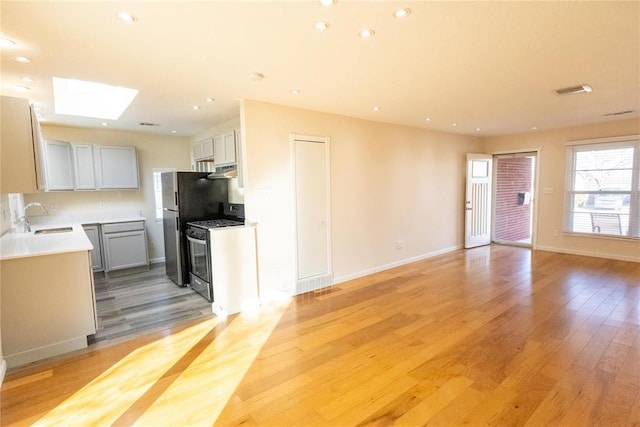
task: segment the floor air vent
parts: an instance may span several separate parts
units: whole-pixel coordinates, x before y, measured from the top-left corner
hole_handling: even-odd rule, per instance
[[[324,275],[314,276],[312,277],[298,280],[296,284],[296,295],[320,289],[328,287],[332,285],[332,278],[331,274],[326,274]]]

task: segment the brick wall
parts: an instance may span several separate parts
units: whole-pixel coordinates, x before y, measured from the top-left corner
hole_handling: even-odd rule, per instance
[[[523,158],[498,158],[496,162],[497,173],[495,217],[495,236],[496,240],[517,241],[530,238],[530,218],[531,212],[530,205],[519,205],[518,193],[531,192],[532,174],[532,158],[521,157]]]

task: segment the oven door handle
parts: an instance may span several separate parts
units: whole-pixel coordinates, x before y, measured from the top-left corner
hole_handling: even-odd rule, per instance
[[[204,245],[206,246],[206,240],[197,239],[190,236],[187,236],[187,240],[190,242],[197,244]]]

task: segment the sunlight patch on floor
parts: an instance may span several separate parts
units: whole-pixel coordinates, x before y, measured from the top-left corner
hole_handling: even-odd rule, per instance
[[[148,391],[165,373],[219,323],[218,319],[214,318],[199,323],[180,332],[160,339],[135,350],[52,410],[34,424],[36,426],[90,425],[111,425],[134,403]]]
[[[214,424],[232,396],[286,310],[286,306],[263,308],[260,311],[240,314],[232,320],[222,332],[182,373],[136,422],[137,426],[162,425],[203,425],[210,426]]]

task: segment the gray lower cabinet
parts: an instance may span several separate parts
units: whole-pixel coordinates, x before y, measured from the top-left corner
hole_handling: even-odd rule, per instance
[[[103,262],[102,249],[100,228],[99,224],[92,224],[88,225],[83,225],[84,230],[87,235],[93,246],[93,250],[91,251],[91,255],[92,271],[101,271],[104,269]]]
[[[116,270],[149,265],[146,240],[146,234],[144,221],[134,221],[130,222],[126,222],[102,224],[102,241],[104,253],[104,269],[106,272]]]

